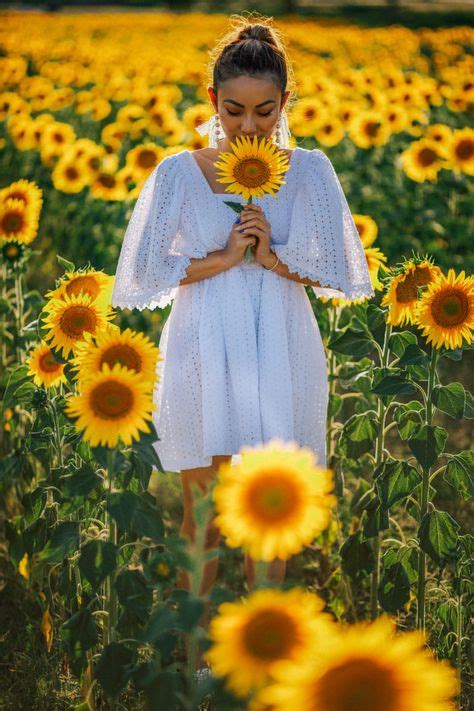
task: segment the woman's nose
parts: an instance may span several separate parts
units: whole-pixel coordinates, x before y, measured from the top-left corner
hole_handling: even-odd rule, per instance
[[[250,120],[244,122],[241,127],[242,132],[246,135],[251,135],[255,134],[256,130],[256,127],[254,122]]]

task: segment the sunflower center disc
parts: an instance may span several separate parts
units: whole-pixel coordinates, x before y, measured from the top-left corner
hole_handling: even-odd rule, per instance
[[[90,398],[90,403],[93,410],[97,416],[103,419],[119,419],[129,413],[133,405],[134,400],[132,392],[125,384],[113,380],[109,380],[99,384],[92,390]]]
[[[433,317],[437,324],[442,327],[452,327],[462,324],[465,320],[468,314],[469,306],[467,298],[465,294],[457,291],[449,291],[439,294],[434,300],[432,306],[432,311]]]
[[[130,346],[126,344],[114,344],[105,350],[100,361],[100,367],[103,363],[107,363],[112,369],[115,363],[119,363],[124,366],[130,369],[134,369],[136,372],[140,372],[142,367],[142,361],[138,353]]]
[[[41,371],[48,373],[56,372],[61,368],[61,364],[55,360],[53,356],[48,352],[43,355],[39,360],[39,364]]]
[[[249,487],[247,501],[249,511],[251,511],[256,520],[264,521],[269,523],[282,521],[292,516],[299,504],[299,497],[294,483],[288,479],[277,474],[275,475],[265,475],[258,479]]]
[[[83,331],[94,332],[96,325],[96,318],[94,312],[88,308],[83,306],[73,306],[66,310],[60,321],[62,330],[71,338],[78,338],[83,335]]]
[[[297,630],[294,620],[285,612],[278,610],[262,610],[253,615],[246,624],[243,630],[243,642],[246,650],[253,656],[261,660],[270,661],[287,657],[297,641]]]
[[[21,216],[15,213],[10,213],[6,215],[3,221],[3,228],[6,233],[14,233],[20,230],[22,225],[22,221]]]
[[[253,188],[258,187],[265,183],[270,177],[270,173],[266,164],[257,159],[249,158],[241,161],[236,165],[235,172],[235,179],[242,185],[249,188]]]
[[[431,165],[439,158],[435,151],[429,148],[425,147],[419,151],[418,156],[418,161],[424,168]]]
[[[466,161],[472,158],[474,151],[474,141],[470,139],[465,139],[460,141],[457,145],[455,150],[456,154],[461,160]]]
[[[74,295],[79,295],[82,291],[91,296],[92,300],[96,298],[99,292],[99,288],[96,280],[90,276],[80,276],[72,279],[66,286],[66,292],[69,296]]]
[[[318,682],[316,695],[318,701],[317,708],[326,711],[345,711],[349,709],[364,709],[364,711],[397,711],[397,688],[391,672],[380,666],[370,659],[352,659],[327,671]]]
[[[140,151],[138,158],[138,163],[140,167],[147,168],[153,167],[156,163],[156,153],[149,150],[144,149]]]
[[[417,300],[418,296],[418,287],[426,285],[432,280],[430,269],[427,267],[421,267],[417,266],[413,273],[407,274],[406,278],[397,285],[396,290],[396,295],[398,303],[409,303]]]

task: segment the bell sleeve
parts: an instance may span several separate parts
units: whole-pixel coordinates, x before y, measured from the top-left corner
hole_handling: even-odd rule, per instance
[[[124,235],[116,270],[111,300],[111,305],[115,307],[141,310],[148,309],[162,308],[173,300],[181,279],[186,276],[186,269],[190,262],[190,256],[183,254],[179,229],[183,199],[184,185],[175,154],[165,157],[152,171],[145,182],[136,202]]]
[[[272,245],[273,250],[290,271],[297,273],[300,277],[319,282],[322,287],[312,287],[316,296],[343,298],[352,301],[362,297],[372,297],[374,293],[362,244],[341,185],[330,159],[319,149],[310,150],[293,206],[290,220],[289,235],[286,243]]]

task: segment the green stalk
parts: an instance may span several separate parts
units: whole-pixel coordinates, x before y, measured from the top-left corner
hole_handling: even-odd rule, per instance
[[[107,643],[114,641],[118,615],[117,598],[114,586],[115,570],[107,577],[105,586],[106,594],[106,606],[108,614],[107,619]],[[117,546],[118,540],[116,521],[110,515],[106,510],[106,521],[109,533],[108,537],[110,542]],[[107,470],[109,485],[109,494],[113,489],[113,477],[115,454],[114,450],[107,450]]]
[[[2,325],[2,333],[1,356],[1,361],[0,363],[2,371],[4,373],[7,365],[7,342],[6,338],[7,320],[6,313],[2,313],[2,317],[1,321]],[[2,297],[7,300],[7,268],[6,264],[2,264]]]
[[[329,390],[329,398],[335,394],[336,386],[336,382],[334,376],[336,373],[336,356],[335,352],[331,350],[330,352],[328,366]],[[333,430],[334,418],[332,414],[328,417],[327,426],[326,442],[327,460],[330,463],[333,455],[333,443],[334,445]],[[331,306],[329,313],[329,336],[337,329],[338,313],[337,307]]]
[[[371,589],[370,593],[371,605],[371,620],[377,619],[378,614],[378,598],[377,594],[379,582],[380,568],[380,539],[379,532],[372,542],[375,561],[375,566],[371,576]],[[379,428],[375,446],[375,460],[374,465],[376,469],[382,462],[384,458],[385,421],[388,409],[380,397],[378,401],[377,414]],[[388,367],[389,351],[388,344],[391,332],[391,325],[387,324],[385,330],[384,340],[381,358],[381,367]]]
[[[62,469],[60,470],[64,469],[63,446],[63,441],[61,435],[59,421],[59,417],[57,409],[57,402],[56,397],[51,406],[52,407],[53,417],[55,436],[55,446],[57,454],[57,465]],[[57,395],[57,388],[54,389]]]
[[[15,313],[17,333],[17,337],[21,337],[23,334],[24,320],[23,305],[22,282],[21,274],[17,268],[14,273],[15,293],[16,308]],[[24,349],[18,344],[16,349],[17,355],[18,364],[23,364],[24,358]]]
[[[425,597],[426,575],[426,554],[420,547],[418,561],[417,616],[417,628],[424,631],[425,627]],[[429,373],[426,397],[425,420],[425,424],[430,426],[432,422],[432,408],[431,395],[435,382],[436,374],[437,350],[433,349]],[[420,523],[427,512],[429,504],[429,492],[430,468],[423,468],[422,479],[422,488],[420,506]]]
[[[246,249],[245,254],[245,261],[248,262],[253,260],[253,257],[252,246],[248,245]],[[247,205],[252,204],[252,196],[250,196]]]
[[[459,710],[461,711],[462,707],[462,692],[461,694],[462,686],[462,610],[463,612],[462,603],[462,595],[459,590],[457,597],[457,628],[456,632],[457,636],[457,669],[458,673],[459,695]]]

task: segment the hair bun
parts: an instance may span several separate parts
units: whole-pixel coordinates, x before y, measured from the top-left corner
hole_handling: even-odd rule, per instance
[[[274,45],[274,39],[272,33],[271,28],[262,24],[254,23],[248,25],[239,32],[238,36],[238,40],[255,39],[255,40],[264,41]]]

